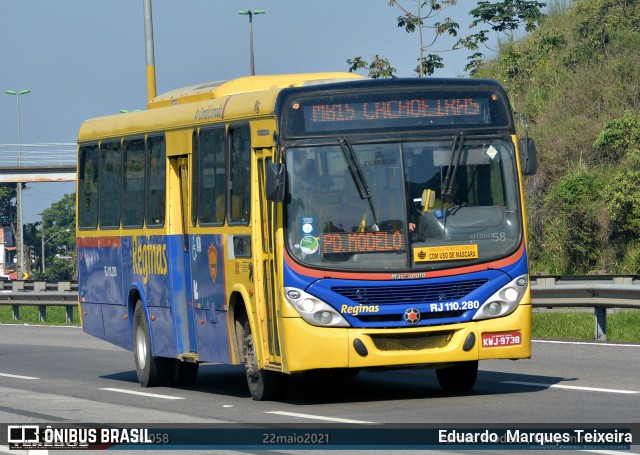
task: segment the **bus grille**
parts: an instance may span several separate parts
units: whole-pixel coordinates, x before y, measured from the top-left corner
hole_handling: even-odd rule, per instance
[[[359,315],[354,317],[364,323],[387,323],[391,322],[395,323],[399,323],[403,322],[403,313],[393,313],[395,314],[375,315]],[[427,313],[425,312],[421,313],[421,320],[436,320],[454,318],[459,317],[464,314],[464,311],[452,311],[448,312]]]
[[[446,347],[450,341],[453,335],[454,331],[441,331],[416,334],[372,335],[371,338],[376,348],[382,351],[405,351],[409,350],[413,351],[440,348]]]
[[[480,287],[488,281],[486,279],[478,280],[462,281],[445,283],[398,286],[352,287],[332,287],[333,291],[357,303],[365,305],[379,305],[392,304],[415,305],[424,303],[459,300]]]

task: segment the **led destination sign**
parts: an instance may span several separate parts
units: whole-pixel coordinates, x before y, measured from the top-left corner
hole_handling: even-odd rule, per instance
[[[368,253],[398,251],[405,249],[405,237],[403,233],[399,231],[379,231],[377,232],[356,232],[352,233],[340,232],[324,233],[322,236],[322,254],[343,253]]]
[[[493,126],[502,127],[510,127],[508,107],[499,93],[488,91],[470,91],[458,90],[449,92],[415,91],[394,93],[368,93],[356,92],[345,94],[295,99],[291,101],[286,120],[287,135],[291,137],[321,133],[337,133],[346,131],[373,130],[421,129],[467,128]]]
[[[453,99],[416,99],[394,100],[375,102],[335,104],[324,104],[305,107],[305,115],[311,124],[330,122],[344,122],[362,120],[377,120],[463,116],[481,116],[483,101],[472,98],[455,98]]]

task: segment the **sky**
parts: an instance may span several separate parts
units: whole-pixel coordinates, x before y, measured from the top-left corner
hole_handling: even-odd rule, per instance
[[[146,107],[146,85],[143,0],[0,0],[0,144],[14,144],[18,141],[16,98],[5,94],[5,90],[31,90],[20,98],[21,140],[23,144],[54,143],[75,143],[80,124],[88,118]],[[155,63],[158,94],[177,88],[218,80],[232,79],[250,74],[249,18],[238,14],[240,9],[264,9],[266,14],[253,17],[255,74],[348,71],[347,59],[359,56],[368,61],[377,54],[389,60],[399,77],[413,77],[418,57],[418,34],[408,34],[395,23],[401,12],[383,0],[152,0]],[[75,191],[73,183],[31,183],[23,193],[23,223],[40,221],[39,213],[66,194]],[[434,75],[442,77],[464,76],[465,51],[441,52],[446,67]],[[442,14],[460,22],[462,35],[468,32],[469,11],[477,2],[462,0]],[[450,48],[454,40],[440,40],[434,50]],[[399,0],[401,4],[413,7],[416,0]]]

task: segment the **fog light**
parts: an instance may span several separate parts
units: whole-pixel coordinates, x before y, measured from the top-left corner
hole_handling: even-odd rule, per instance
[[[324,311],[318,314],[318,316],[320,323],[327,325],[331,323],[332,319],[332,315],[329,311]]]
[[[489,313],[489,314],[494,316],[499,314],[501,311],[502,307],[500,303],[498,302],[492,302],[492,304],[491,302],[487,308]]]
[[[298,290],[294,289],[287,291],[287,293],[288,297],[293,300],[296,300],[300,298],[301,296],[300,292]]]

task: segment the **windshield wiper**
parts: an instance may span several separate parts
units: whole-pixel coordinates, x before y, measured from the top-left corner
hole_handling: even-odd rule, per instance
[[[446,199],[453,199],[454,187],[455,178],[460,160],[462,147],[464,142],[464,133],[454,136],[454,138],[451,153],[451,157],[450,164],[447,170],[447,172],[442,184],[441,193],[441,197],[443,201]]]
[[[348,165],[349,172],[358,191],[361,199],[367,199],[373,217],[374,223],[371,230],[379,231],[377,218],[371,198],[371,192],[367,184],[365,177],[357,160],[353,149],[346,137],[339,138],[339,142]]]

